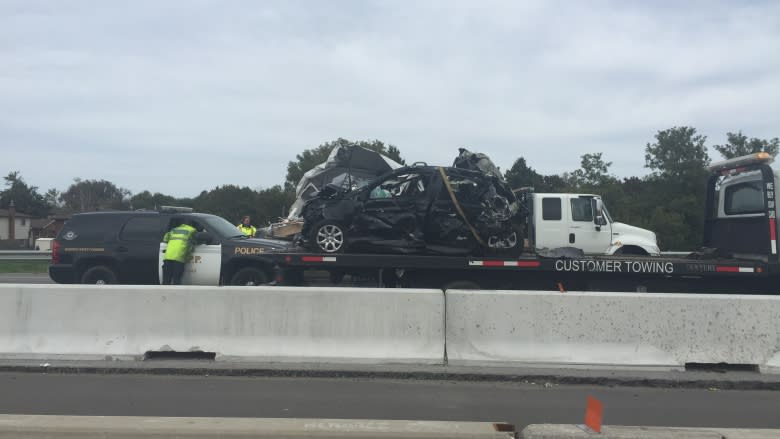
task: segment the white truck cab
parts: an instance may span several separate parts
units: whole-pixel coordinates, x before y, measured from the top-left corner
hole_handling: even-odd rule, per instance
[[[648,230],[613,221],[600,196],[592,194],[550,193],[533,193],[533,239],[535,249],[570,247],[580,248],[586,254],[610,255],[617,254],[660,255],[656,234]]]
[[[775,195],[776,186],[780,173],[769,166],[774,158],[764,151],[753,154],[726,160],[712,164],[709,169],[712,173],[707,200],[708,210],[711,216],[705,223],[705,246],[725,250],[738,258],[749,258],[759,255],[777,257],[778,208]]]

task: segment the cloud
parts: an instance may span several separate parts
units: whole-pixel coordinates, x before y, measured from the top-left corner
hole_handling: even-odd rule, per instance
[[[398,145],[407,159],[449,164],[460,145],[486,152],[505,169],[521,154],[540,172],[557,173],[577,168],[581,154],[602,151],[620,176],[643,174],[643,149],[657,131],[675,125],[692,125],[711,138],[710,144],[723,142],[726,132],[741,129],[750,136],[776,137],[778,127],[780,12],[777,2],[720,3],[570,2],[436,1],[411,3],[354,1],[316,2],[135,1],[126,3],[58,2],[52,0],[3,2],[0,15],[0,142],[8,171],[19,169],[26,180],[39,186],[65,188],[73,177],[108,179],[135,192],[147,189],[186,197],[224,183],[266,187],[283,182],[287,164],[298,152],[336,138],[378,139]]]

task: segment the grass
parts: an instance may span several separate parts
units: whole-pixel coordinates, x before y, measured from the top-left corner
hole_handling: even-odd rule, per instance
[[[0,273],[48,273],[49,260],[0,260]]]

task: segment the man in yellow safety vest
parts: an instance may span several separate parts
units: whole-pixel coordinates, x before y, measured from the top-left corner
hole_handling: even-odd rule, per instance
[[[180,285],[183,277],[185,265],[188,261],[193,251],[195,244],[195,234],[197,230],[192,224],[185,222],[172,228],[163,238],[163,242],[168,243],[165,253],[163,264],[163,285]]]
[[[241,223],[237,227],[240,232],[249,237],[254,237],[256,233],[257,229],[251,224],[251,220],[250,216],[244,216]]]

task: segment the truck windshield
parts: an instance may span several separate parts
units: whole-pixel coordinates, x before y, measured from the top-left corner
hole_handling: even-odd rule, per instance
[[[243,236],[237,229],[237,227],[221,217],[210,215],[203,215],[205,216],[199,217],[205,224],[208,231],[222,238],[228,238],[241,235]]]
[[[614,222],[608,210],[604,204],[603,209],[604,215],[607,219],[609,223],[614,223]]]

